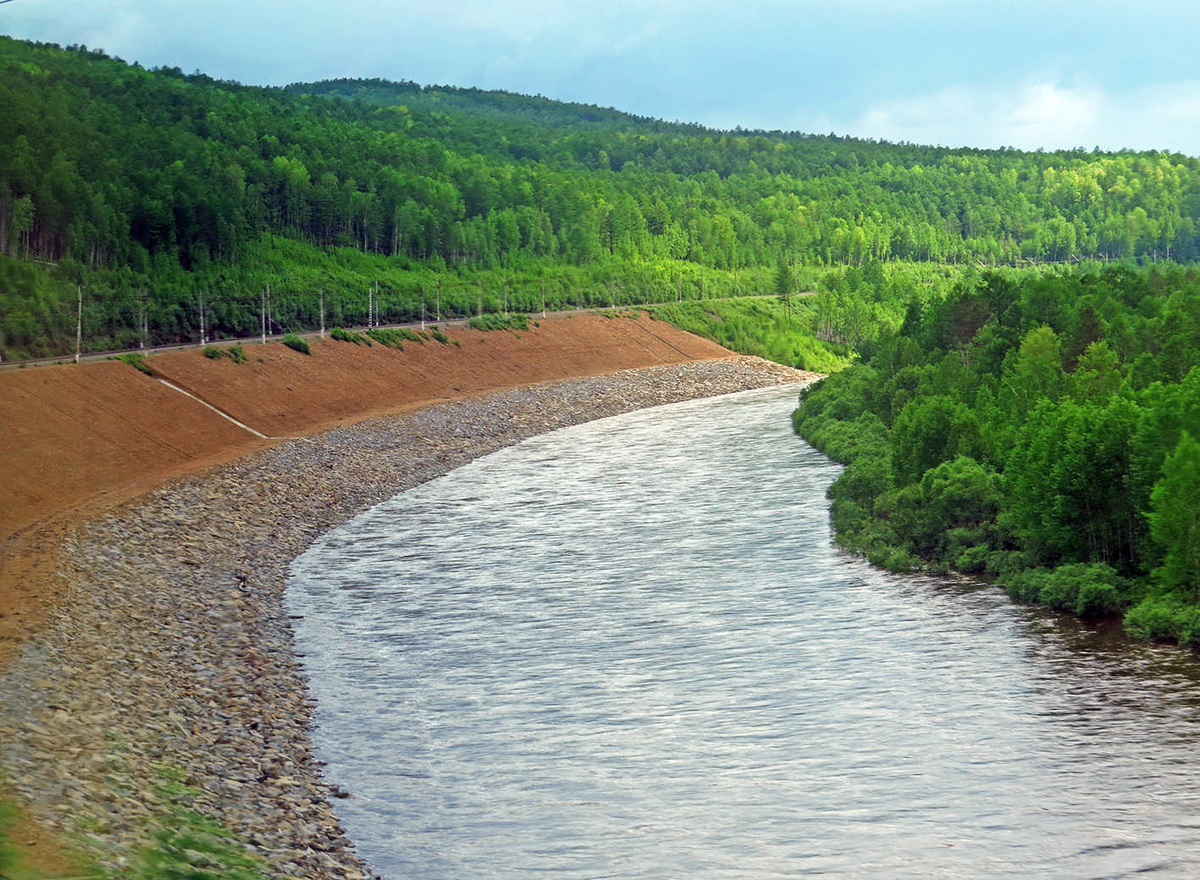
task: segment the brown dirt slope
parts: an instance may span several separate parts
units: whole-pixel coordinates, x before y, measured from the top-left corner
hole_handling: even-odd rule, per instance
[[[248,363],[206,358],[195,348],[153,356],[147,360],[155,372],[267,436],[300,435],[385,412],[407,409],[435,400],[476,394],[497,388],[691,360],[730,356],[730,352],[708,341],[650,320],[585,315],[545,319],[527,332],[448,330],[457,345],[406,343],[403,351],[312,338],[312,357],[297,353],[279,344],[247,345]],[[245,454],[264,444],[211,410],[122,363],[106,362],[0,373],[0,419],[7,429],[4,455],[0,460],[0,541],[43,517],[96,500],[120,500],[178,473]]]
[[[246,347],[251,362],[240,366],[227,359],[209,360],[190,350],[154,357],[154,371],[256,429],[271,436],[303,434],[335,423],[442,399],[473,395],[505,387],[599,374],[617,370],[728,356],[732,353],[709,341],[643,317],[637,320],[590,315],[541,319],[527,331],[475,331],[451,327],[446,334],[459,344],[405,342],[403,352],[375,344],[369,347],[339,341],[311,339],[312,357],[275,345]]]

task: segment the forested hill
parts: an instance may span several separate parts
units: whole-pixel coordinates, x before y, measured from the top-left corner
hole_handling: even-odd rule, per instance
[[[298,94],[344,98],[382,106],[403,105],[410,109],[470,116],[509,124],[520,123],[559,128],[590,128],[643,133],[674,131],[682,133],[705,133],[705,129],[699,125],[665,121],[592,105],[557,101],[539,95],[531,96],[506,91],[432,85],[426,86],[410,81],[393,81],[377,78],[341,78],[311,83],[292,83],[285,90]]]
[[[77,282],[85,289],[84,335],[89,347],[129,344],[141,333],[155,339],[192,338],[207,307],[208,330],[226,334],[257,329],[259,292],[328,294],[339,318],[364,308],[349,301],[373,283],[412,313],[412,292],[430,284],[473,285],[472,304],[507,301],[511,290],[545,291],[551,302],[671,300],[734,290],[760,290],[780,263],[822,268],[901,260],[965,265],[1068,261],[1083,258],[1189,261],[1199,255],[1200,162],[1174,154],[955,150],[819,136],[717,131],[503,93],[354,81],[299,87],[302,91],[348,92],[367,100],[244,86],[174,69],[146,70],[82,47],[64,48],[0,39],[0,354],[53,353],[73,334]],[[313,320],[314,309],[298,304],[272,314],[282,326]]]

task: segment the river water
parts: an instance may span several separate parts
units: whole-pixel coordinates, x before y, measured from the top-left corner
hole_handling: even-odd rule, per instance
[[[1010,603],[999,590],[961,581],[887,574],[833,546],[824,492],[839,468],[791,434],[795,391],[777,388],[631,413],[533,438],[399,496],[329,534],[294,564],[288,597],[318,708],[316,738],[329,780],[355,795],[335,803],[360,851],[387,878],[561,877],[1004,876],[1109,877],[1156,870],[1163,877],[1200,875],[1200,680],[1188,654],[1142,644]]]

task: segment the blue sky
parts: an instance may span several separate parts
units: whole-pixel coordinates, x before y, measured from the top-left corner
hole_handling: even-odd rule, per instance
[[[531,93],[719,127],[776,128],[951,145],[1165,149],[1200,155],[1200,67],[1195,42],[1200,29],[1200,4],[1164,0],[1151,6],[1110,0],[988,3],[942,0],[826,0],[822,2],[655,0],[573,4],[543,0],[428,2],[257,0],[66,2],[62,0],[15,0],[0,6],[0,30],[12,36],[67,44],[82,43],[148,66],[170,65],[254,84],[276,84],[341,76],[373,76]]]

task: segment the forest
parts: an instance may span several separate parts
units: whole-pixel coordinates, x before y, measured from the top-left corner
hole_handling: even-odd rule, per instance
[[[847,467],[830,489],[833,521],[839,543],[890,569],[977,572],[997,578],[1014,597],[1093,618],[1123,617],[1126,630],[1137,636],[1200,645],[1200,374],[1200,274],[1192,267],[1092,267],[1076,271],[1018,275],[990,271],[964,280],[943,300],[909,303],[900,326],[862,344],[859,362],[827,379],[804,397],[794,419],[798,433]]]
[[[792,132],[722,131],[531,96],[372,79],[259,88],[168,68],[147,70],[80,45],[63,48],[2,38],[0,47],[0,354],[3,360],[70,353],[79,321],[86,351],[311,329],[589,306],[637,306],[742,351],[836,374],[807,394],[796,416],[797,431],[848,467],[830,491],[839,541],[892,569],[956,570],[996,577],[1017,597],[1088,616],[1122,617],[1133,634],[1200,644],[1200,525],[1193,500],[1200,496],[1200,285],[1192,265],[1200,253],[1200,159],[1169,153],[950,149]],[[758,300],[718,303],[748,293]]]
[[[246,86],[172,68],[148,70],[83,46],[62,47],[1,38],[0,60],[0,358],[68,354],[81,315],[85,349],[97,350],[315,328],[320,321],[360,323],[514,308],[665,302],[773,291],[781,264],[798,282],[876,263],[973,267],[1064,264],[1082,260],[1187,263],[1200,254],[1200,160],[1170,153],[951,149],[791,132],[721,131],[511,93],[367,80],[340,80],[275,88]]]

